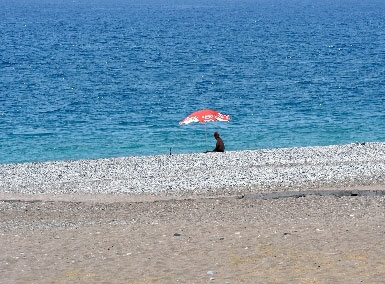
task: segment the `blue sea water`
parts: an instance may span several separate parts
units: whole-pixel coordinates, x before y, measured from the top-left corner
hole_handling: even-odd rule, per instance
[[[194,111],[207,108],[231,115],[231,123],[207,123],[209,149],[214,147],[213,131],[219,130],[228,150],[339,144],[368,141],[385,141],[385,1],[379,0],[140,0],[0,0],[0,163],[146,155],[174,153],[199,152],[206,150],[205,127],[199,124],[179,126],[178,122]]]

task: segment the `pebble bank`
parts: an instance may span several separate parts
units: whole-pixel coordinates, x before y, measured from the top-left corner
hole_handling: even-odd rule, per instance
[[[380,186],[385,184],[385,143],[353,143],[353,144],[316,147],[285,148],[219,153],[202,153],[132,157],[91,160],[59,161],[36,163],[4,164],[0,166],[0,193],[54,194],[77,193],[91,194],[104,193],[119,193],[137,195],[194,195],[207,194],[222,195],[252,192],[265,192],[328,188],[344,188],[364,186]]]

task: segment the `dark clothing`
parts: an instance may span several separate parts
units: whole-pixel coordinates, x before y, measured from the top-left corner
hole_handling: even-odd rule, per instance
[[[213,152],[224,152],[225,150],[225,148],[223,140],[219,137],[215,139],[217,140],[215,150],[214,148]]]

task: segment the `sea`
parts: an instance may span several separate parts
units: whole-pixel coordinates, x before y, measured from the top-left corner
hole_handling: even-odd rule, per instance
[[[203,152],[216,146],[213,131],[219,131],[228,151],[340,144],[375,141],[385,141],[385,0],[90,0],[0,0],[0,163],[12,163],[191,153]],[[231,116],[230,122],[178,125],[187,115],[201,109],[212,109]]]

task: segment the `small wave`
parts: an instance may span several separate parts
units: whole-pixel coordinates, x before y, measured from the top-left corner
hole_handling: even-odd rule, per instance
[[[7,61],[0,61],[0,68],[7,68],[15,66],[17,64]]]
[[[34,137],[36,137],[51,136],[55,134],[52,132],[14,132],[10,134],[14,136]]]

